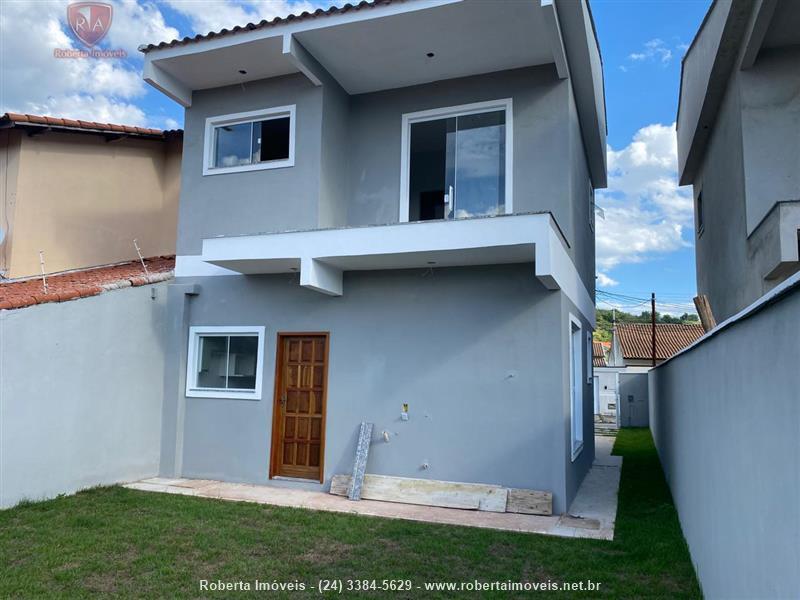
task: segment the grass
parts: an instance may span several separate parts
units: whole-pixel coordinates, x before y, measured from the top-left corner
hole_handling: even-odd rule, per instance
[[[416,586],[428,582],[492,581],[575,582],[589,580],[602,584],[597,592],[557,592],[560,597],[667,598],[701,597],[698,584],[649,432],[645,430],[621,430],[614,451],[624,456],[616,534],[614,542],[573,539],[382,519],[134,491],[116,487],[95,489],[49,501],[25,504],[0,513],[0,597],[83,597],[106,593],[124,597],[244,597],[247,593],[201,591],[198,580],[303,582],[315,585],[319,579],[360,580],[411,579]],[[444,597],[449,594],[415,591],[370,595]],[[508,592],[481,593],[485,597],[509,597]],[[281,597],[280,592],[250,592]],[[318,595],[315,590],[291,597]]]

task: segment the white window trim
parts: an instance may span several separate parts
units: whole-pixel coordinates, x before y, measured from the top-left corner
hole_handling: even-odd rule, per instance
[[[585,358],[587,373],[586,379],[588,384],[594,384],[593,345],[593,336],[591,330],[586,330],[586,337],[587,342],[586,347],[586,356]]]
[[[513,214],[513,105],[511,97],[492,101],[480,102],[402,114],[401,153],[401,172],[399,211],[399,222],[409,222],[410,134],[410,128],[413,123],[435,120],[447,117],[461,116],[486,112],[501,109],[505,111],[505,214]]]
[[[570,440],[571,460],[573,463],[583,450],[584,445],[582,425],[583,423],[583,394],[580,393],[581,419],[581,428],[576,432],[574,415],[575,405],[572,398],[577,394],[583,391],[575,389],[575,385],[578,381],[582,382],[583,378],[577,375],[574,371],[576,362],[579,366],[583,364],[581,357],[576,361],[573,356],[574,350],[574,343],[573,326],[577,329],[576,333],[580,334],[582,330],[581,321],[574,315],[570,313],[568,323],[569,355],[569,394],[570,416]],[[584,344],[578,343],[578,351],[580,352]],[[580,439],[577,439],[576,433],[580,433]]]
[[[186,385],[185,396],[190,397],[230,399],[260,400],[262,395],[262,382],[264,358],[264,347],[265,327],[261,326],[195,326],[189,328]],[[257,347],[256,378],[254,390],[242,390],[198,388],[196,384],[196,366],[199,355],[199,340],[202,335],[241,335],[243,334],[257,335],[258,339]]]
[[[295,162],[296,105],[287,105],[252,111],[215,116],[207,118],[205,124],[203,170],[203,176],[271,169],[293,167]],[[286,116],[290,117],[289,140],[289,158],[282,160],[277,160],[246,165],[227,167],[213,167],[215,138],[214,133],[215,128],[222,125],[232,125],[273,118],[280,118]]]

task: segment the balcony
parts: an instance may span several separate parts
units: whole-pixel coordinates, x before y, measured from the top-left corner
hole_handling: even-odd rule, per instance
[[[800,269],[800,200],[777,202],[757,226],[748,239],[748,250],[751,260],[755,262],[757,268],[763,279],[775,285]]]
[[[178,257],[176,276],[227,274],[259,275],[299,272],[301,286],[331,296],[344,295],[343,271],[352,271],[469,266],[497,264],[532,263],[532,275],[538,278],[547,289],[563,291],[589,322],[594,323],[594,304],[567,251],[567,244],[550,213],[533,213],[455,220],[443,220],[336,229],[326,229],[212,238],[203,240],[201,257]]]

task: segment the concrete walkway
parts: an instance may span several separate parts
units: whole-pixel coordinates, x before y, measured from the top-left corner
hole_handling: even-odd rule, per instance
[[[500,513],[422,506],[388,502],[364,500],[356,502],[326,493],[270,486],[233,483],[210,480],[153,478],[124,485],[130,489],[254,503],[418,521],[570,537],[613,540],[617,505],[617,500],[622,458],[610,455],[614,439],[598,435],[595,439],[596,449],[596,461],[581,486],[568,514],[559,516],[542,516]]]

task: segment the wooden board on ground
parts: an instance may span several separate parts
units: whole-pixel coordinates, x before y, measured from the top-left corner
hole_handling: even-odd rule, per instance
[[[540,515],[552,515],[552,493],[523,489],[508,489],[508,499],[506,507],[506,512],[514,513]]]
[[[376,500],[420,505],[499,512],[506,512],[508,489],[496,485],[450,482],[434,480],[394,477],[377,475],[365,475],[360,497],[369,500]],[[352,477],[344,475],[337,475],[332,478],[331,493],[337,495],[348,495]]]

